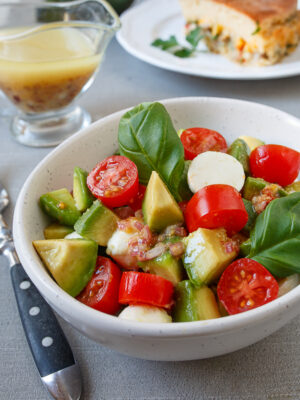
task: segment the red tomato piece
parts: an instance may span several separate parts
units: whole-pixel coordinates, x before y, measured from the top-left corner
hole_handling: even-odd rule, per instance
[[[269,182],[278,184],[284,186],[291,184],[298,176],[300,168],[300,153],[297,151],[281,145],[270,144],[260,146],[253,150],[250,155],[250,164],[251,174],[255,177],[264,179]]]
[[[98,256],[95,271],[91,279],[85,288],[77,297],[78,300],[90,307],[108,314],[114,314],[119,310],[120,306],[118,299],[119,287],[122,273],[116,264],[112,262],[109,258]]]
[[[212,151],[227,152],[227,144],[225,138],[219,133],[213,130],[197,127],[193,127],[195,128],[190,128],[183,131],[180,137],[182,143],[184,148],[185,159],[190,160],[194,159],[198,154],[208,151]]]
[[[131,199],[128,204],[134,211],[137,211],[141,209],[142,208],[142,204],[144,197],[146,189],[146,186],[139,184],[138,192],[136,196]]]
[[[220,302],[222,303],[229,314],[235,314],[250,310],[267,303],[277,298],[279,288],[276,280],[266,268],[254,260],[247,258],[243,258],[235,261],[228,266],[223,273],[219,281],[217,288],[217,292]]]
[[[172,299],[174,288],[171,282],[161,277],[154,274],[130,271],[131,272],[123,272],[120,285],[119,296],[119,303],[124,304],[146,304],[169,309],[173,303]]]
[[[188,202],[189,201],[182,201],[178,203],[179,206],[183,214],[185,215],[186,210]]]
[[[108,157],[96,165],[96,166],[90,173],[87,178],[87,185],[93,195],[102,201],[106,205],[109,207],[119,207],[124,205],[128,205],[129,200],[137,195],[138,191],[138,171],[136,165],[125,156],[116,155]]]
[[[248,219],[248,215],[241,196],[239,192],[233,187],[229,185],[219,184],[213,184],[205,187],[196,192],[190,201],[188,202],[185,213],[185,222],[190,233],[200,228],[214,229],[223,227],[231,234],[238,232],[244,227]]]

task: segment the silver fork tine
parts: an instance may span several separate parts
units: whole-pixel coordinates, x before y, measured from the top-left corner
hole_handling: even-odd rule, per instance
[[[0,181],[0,212],[1,214],[8,205],[9,203],[9,198],[8,193]]]

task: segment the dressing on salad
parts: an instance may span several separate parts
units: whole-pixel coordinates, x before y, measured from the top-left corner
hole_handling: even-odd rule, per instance
[[[142,103],[126,113],[120,120],[118,136],[119,152],[100,161],[89,173],[78,167],[74,169],[73,192],[63,188],[44,194],[40,198],[40,206],[53,222],[44,229],[45,240],[35,240],[33,244],[43,262],[59,286],[69,294],[88,306],[105,313],[116,315],[123,319],[153,323],[185,322],[217,318],[250,310],[273,300],[300,284],[300,183],[296,181],[300,168],[300,153],[295,150],[278,144],[266,144],[254,137],[241,136],[229,146],[221,134],[206,127],[189,127],[176,132],[166,108],[160,103]]]

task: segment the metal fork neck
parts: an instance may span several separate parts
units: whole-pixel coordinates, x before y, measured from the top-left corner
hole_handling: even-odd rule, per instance
[[[6,256],[9,262],[9,266],[11,267],[18,263],[19,263],[19,259],[15,250],[15,249],[12,237],[12,233],[5,222],[1,214],[0,215],[0,254],[2,254]]]

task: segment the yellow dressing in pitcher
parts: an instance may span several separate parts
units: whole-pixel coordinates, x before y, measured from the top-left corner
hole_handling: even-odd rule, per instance
[[[14,103],[25,112],[29,113],[44,112],[61,108],[67,106],[78,94],[94,73],[100,63],[101,55],[96,54],[96,44],[86,35],[78,29],[69,27],[63,27],[58,25],[55,29],[40,30],[26,35],[20,35],[28,30],[28,28],[21,28],[12,30],[0,31],[0,88],[10,99]],[[10,35],[10,40],[4,39]],[[12,40],[11,35],[15,35]]]

